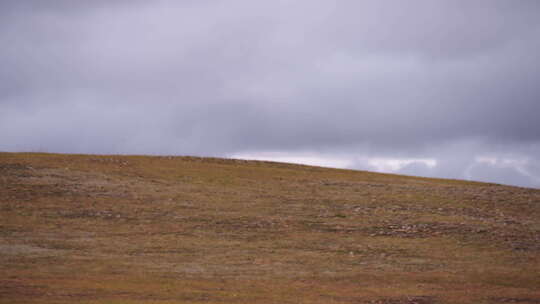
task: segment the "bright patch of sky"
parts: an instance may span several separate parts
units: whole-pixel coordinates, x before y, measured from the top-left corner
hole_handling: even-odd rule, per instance
[[[354,161],[338,157],[327,157],[310,153],[297,153],[275,152],[264,152],[262,153],[242,153],[234,154],[230,156],[232,158],[250,160],[257,160],[281,162],[287,163],[302,164],[316,166],[336,168],[350,168]]]
[[[476,156],[460,176],[448,176],[448,169],[441,165],[436,158],[401,158],[340,155],[330,155],[322,153],[302,152],[252,152],[250,153],[238,153],[229,155],[228,157],[237,159],[271,161],[336,168],[365,170],[384,173],[415,175],[416,172],[422,172],[421,176],[458,178],[488,182],[494,182],[519,185],[519,183],[513,183],[514,180],[523,180],[522,184],[526,183],[531,187],[540,187],[540,177],[532,172],[530,163],[527,159],[490,156]],[[419,171],[417,167],[424,168]]]

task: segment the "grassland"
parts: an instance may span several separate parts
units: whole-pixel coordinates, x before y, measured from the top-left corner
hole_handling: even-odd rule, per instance
[[[0,153],[0,303],[85,303],[89,304],[174,303],[374,303],[389,304],[412,303],[540,303],[540,190],[452,180],[432,179],[266,162],[187,157],[108,156],[25,153]]]

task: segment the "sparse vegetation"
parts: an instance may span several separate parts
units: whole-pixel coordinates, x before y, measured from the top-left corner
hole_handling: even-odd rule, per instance
[[[187,157],[63,155],[32,153],[0,153],[0,273],[0,303],[86,303],[90,304],[167,303],[499,303],[540,303],[540,190],[454,180],[432,179],[266,162]]]

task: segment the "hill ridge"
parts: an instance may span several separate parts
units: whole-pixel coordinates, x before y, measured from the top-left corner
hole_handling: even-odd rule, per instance
[[[224,303],[509,303],[539,303],[540,298],[540,190],[468,181],[435,179],[272,162],[212,158],[156,156],[74,155],[34,153],[0,153],[0,271],[8,275],[0,280],[0,303]]]

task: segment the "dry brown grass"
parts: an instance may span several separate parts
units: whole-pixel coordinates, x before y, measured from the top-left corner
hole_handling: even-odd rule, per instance
[[[0,274],[0,303],[233,303],[540,303],[540,190],[452,180],[431,179],[265,162],[186,157],[107,156],[21,153],[0,153]]]

